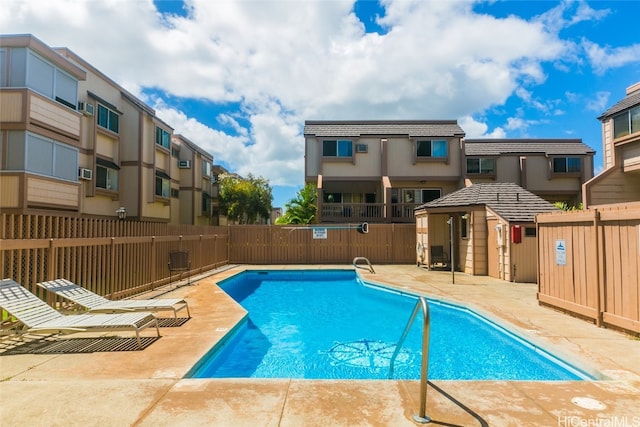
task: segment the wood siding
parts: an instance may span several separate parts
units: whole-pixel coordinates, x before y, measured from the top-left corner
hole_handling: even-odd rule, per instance
[[[538,282],[539,286],[538,301],[593,320],[599,325],[611,325],[640,334],[640,202],[623,205],[604,207],[575,212],[542,214],[537,216],[539,265]],[[565,250],[558,248],[561,243]]]

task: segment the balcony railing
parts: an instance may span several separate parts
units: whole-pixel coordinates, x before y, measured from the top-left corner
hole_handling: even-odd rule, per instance
[[[323,203],[321,207],[320,222],[360,222],[383,223],[410,223],[415,222],[414,213],[414,208],[420,204],[413,203],[394,203],[386,205],[382,203]]]

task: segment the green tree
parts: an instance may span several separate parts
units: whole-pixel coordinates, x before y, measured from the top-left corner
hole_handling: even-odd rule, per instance
[[[226,174],[220,176],[220,204],[221,212],[234,222],[251,224],[256,223],[259,218],[269,218],[272,208],[272,191],[267,180],[261,177],[255,177],[250,173],[247,178],[243,178],[236,175]]]
[[[276,224],[307,224],[315,222],[317,211],[317,191],[314,185],[308,183],[297,193],[296,197],[285,204],[286,212],[276,220]]]
[[[583,210],[583,206],[581,202],[577,204],[573,203],[565,202],[563,202],[558,201],[553,203],[554,206],[559,209],[566,211],[570,211]]]

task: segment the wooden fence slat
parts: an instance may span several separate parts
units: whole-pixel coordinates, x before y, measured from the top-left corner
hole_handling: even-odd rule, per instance
[[[538,298],[540,302],[571,312],[594,319],[596,323],[619,327],[640,335],[640,245],[640,204],[635,203],[627,205],[599,207],[585,211],[547,214],[541,214],[536,217],[538,236],[539,259],[538,278]],[[559,240],[566,241],[566,265],[558,265],[555,243]]]

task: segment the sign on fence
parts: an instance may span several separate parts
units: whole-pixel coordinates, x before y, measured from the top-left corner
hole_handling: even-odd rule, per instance
[[[555,248],[556,262],[557,265],[565,266],[566,264],[566,244],[565,240],[556,240]]]
[[[313,230],[313,239],[327,239],[327,228],[318,228],[314,227]]]

